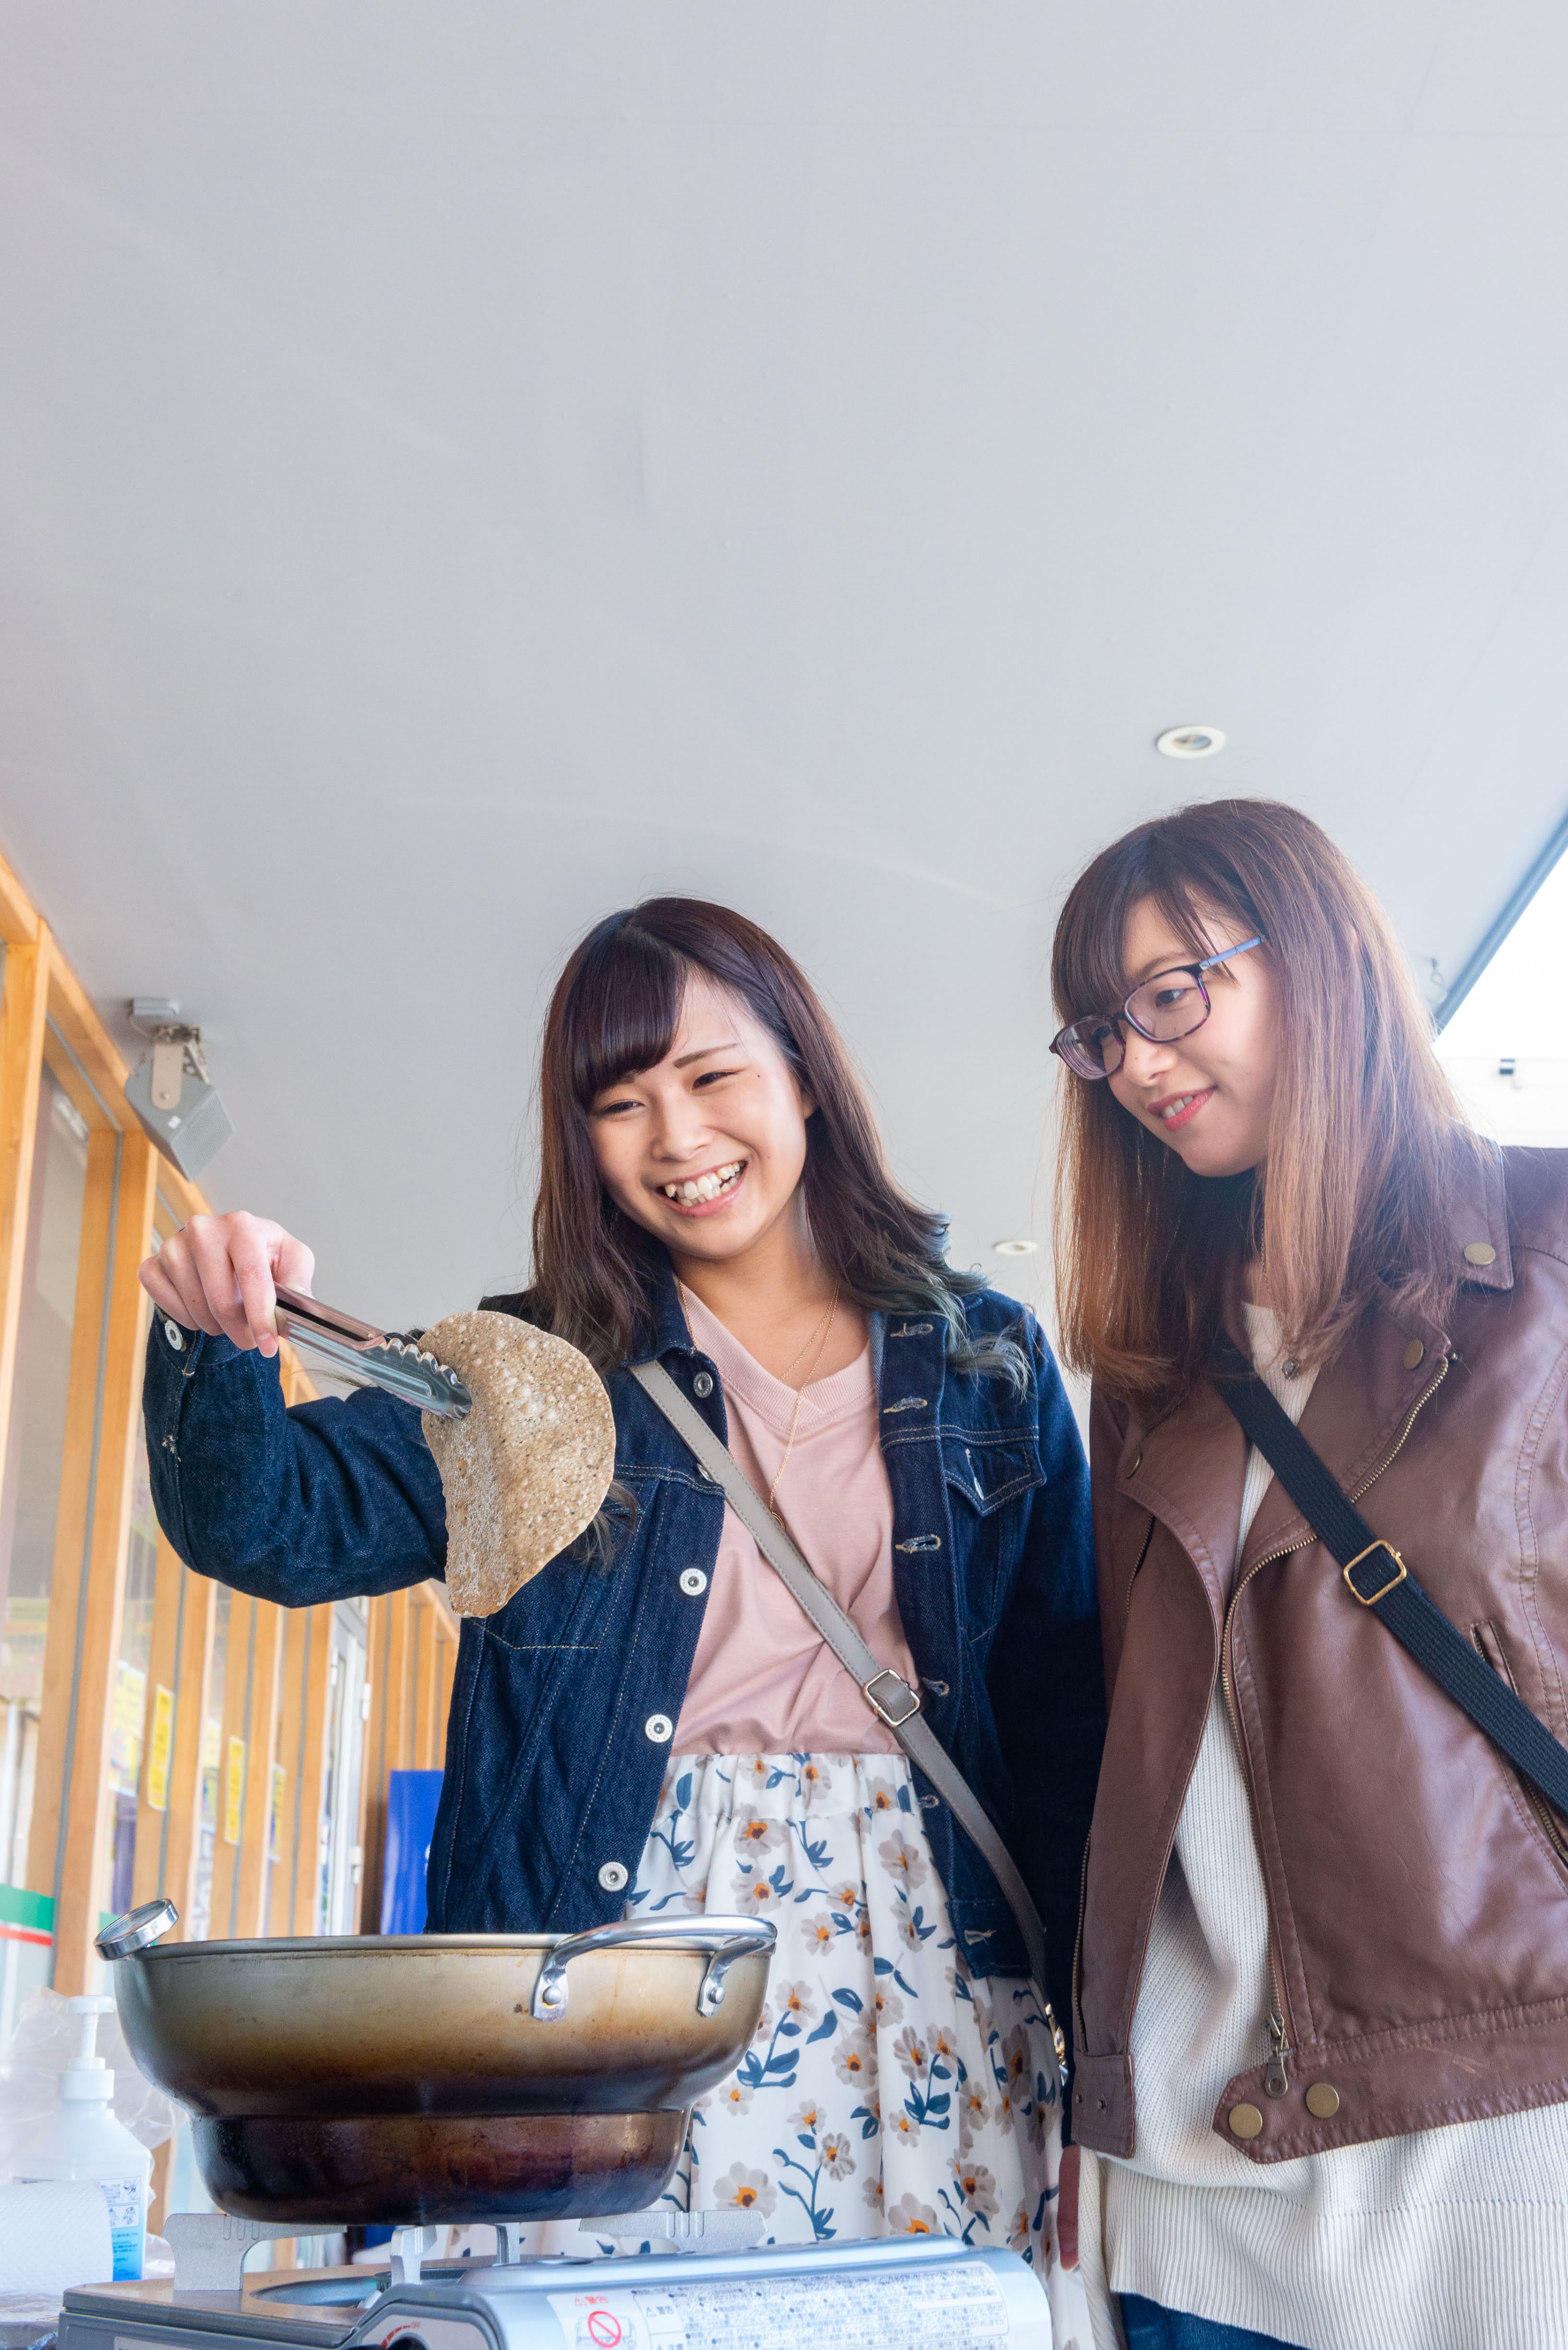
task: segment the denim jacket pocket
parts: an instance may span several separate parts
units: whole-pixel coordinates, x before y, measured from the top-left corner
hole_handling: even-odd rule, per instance
[[[943,1471],[950,1488],[982,1518],[1041,1487],[1046,1480],[1034,1437],[1022,1431],[1009,1431],[994,1439],[979,1432],[943,1436],[942,1444]]]
[[[1046,1482],[1033,1437],[1011,1430],[1000,1440],[987,1440],[983,1435],[943,1436],[942,1467],[949,1489],[956,1567],[961,1581],[971,1648],[982,1648],[992,1636],[1012,1585],[1027,1529],[1030,1499]]]

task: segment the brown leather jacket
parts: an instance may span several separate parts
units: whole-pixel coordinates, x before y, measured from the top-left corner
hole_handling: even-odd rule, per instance
[[[1266,1492],[1233,1579],[1245,1441],[1210,1388],[1155,1424],[1096,1399],[1090,1441],[1110,1721],[1086,1865],[1080,1943],[1074,2134],[1099,2152],[1132,2155],[1137,2120],[1128,2038],[1150,1927],[1219,1672],[1245,1767],[1270,1908],[1272,1959],[1287,2042],[1283,2094],[1268,2094],[1269,2046],[1223,2090],[1212,2126],[1258,2163],[1568,2100],[1568,1823],[1547,1807],[1355,1596],[1276,1482]],[[1561,1741],[1568,1728],[1568,1151],[1508,1151],[1478,1170],[1450,1237],[1465,1277],[1448,1332],[1377,1306],[1311,1394],[1301,1428],[1365,1514]]]

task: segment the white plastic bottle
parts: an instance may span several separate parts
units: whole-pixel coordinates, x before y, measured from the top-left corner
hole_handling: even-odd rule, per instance
[[[151,2155],[112,2113],[114,2074],[95,2050],[98,2016],[114,2010],[112,1997],[79,1995],[69,2000],[70,2010],[81,2019],[81,2039],[73,2063],[60,2074],[58,2111],[23,2144],[13,2159],[18,2183],[68,2179],[95,2181],[108,2204],[113,2254],[112,2281],[140,2280],[143,2271]]]

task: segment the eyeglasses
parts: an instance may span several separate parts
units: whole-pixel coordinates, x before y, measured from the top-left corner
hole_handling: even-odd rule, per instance
[[[1157,1042],[1173,1041],[1195,1032],[1208,1018],[1211,1006],[1202,974],[1265,942],[1262,933],[1238,945],[1194,963],[1173,967],[1139,984],[1127,997],[1119,1014],[1088,1016],[1069,1024],[1059,1032],[1050,1046],[1077,1076],[1091,1081],[1107,1077],[1119,1070],[1125,1057],[1124,1021],[1146,1039]]]

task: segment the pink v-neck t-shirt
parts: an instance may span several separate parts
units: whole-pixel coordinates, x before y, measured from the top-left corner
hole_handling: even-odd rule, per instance
[[[895,1752],[898,1743],[816,1632],[736,1515],[726,1506],[704,1620],[672,1745],[677,1753]],[[798,1426],[774,1504],[813,1568],[851,1617],[877,1658],[916,1685],[915,1667],[902,1631],[894,1588],[891,1493],[878,1440],[878,1401],[869,1347],[853,1364],[802,1389]],[[785,1457],[796,1392],[764,1370],[697,1298],[684,1294],[692,1342],[713,1362],[722,1384],[730,1451],[763,1498]]]

